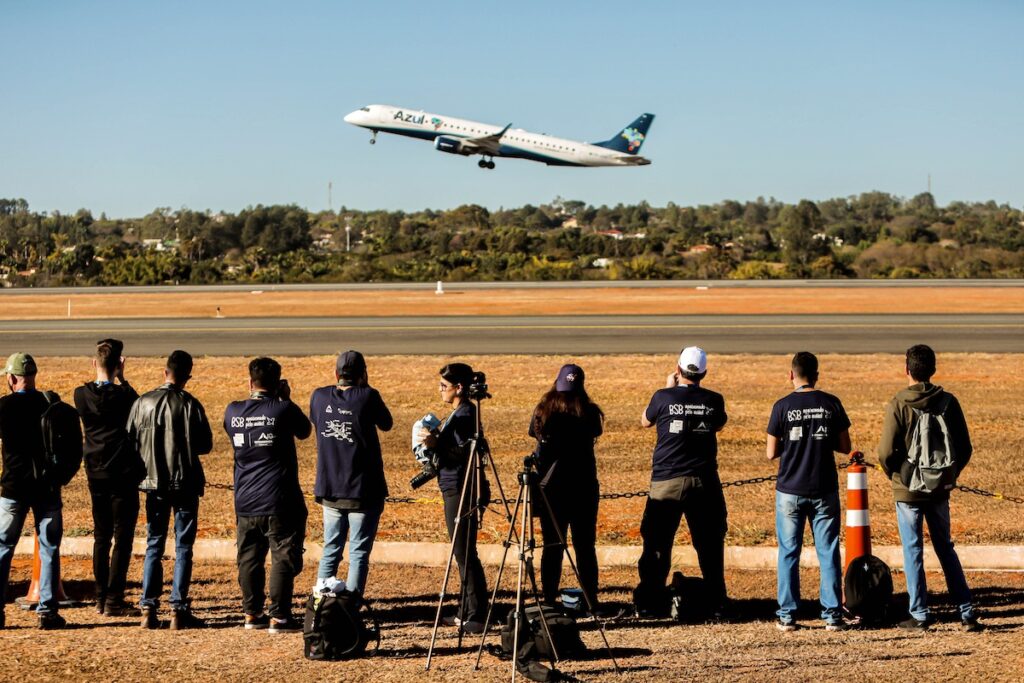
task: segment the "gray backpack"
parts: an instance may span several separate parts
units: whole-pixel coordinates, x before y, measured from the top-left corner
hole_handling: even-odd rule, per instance
[[[911,442],[908,452],[908,474],[905,478],[905,484],[911,492],[927,493],[953,489],[956,481],[956,458],[945,417],[945,412],[949,405],[951,398],[949,394],[945,394],[932,411],[924,411],[913,408],[916,420],[911,437]]]

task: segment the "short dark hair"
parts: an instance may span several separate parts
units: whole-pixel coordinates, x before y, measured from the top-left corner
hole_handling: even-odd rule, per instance
[[[105,339],[97,342],[96,357],[97,363],[106,370],[108,374],[113,374],[119,365],[121,356],[123,349],[123,345],[119,340],[111,339]]]
[[[188,352],[181,350],[175,350],[168,357],[166,367],[176,382],[182,382],[186,380],[190,377],[193,367],[193,358]]]
[[[442,367],[439,373],[442,378],[454,385],[460,384],[467,387],[471,383],[474,372],[470,365],[463,363],[449,363]]]
[[[249,365],[249,375],[253,385],[262,389],[269,391],[276,391],[279,386],[282,372],[281,365],[274,359],[267,357],[260,357],[252,360]]]
[[[819,366],[817,357],[811,352],[802,351],[796,353],[793,357],[791,367],[794,376],[798,377],[805,380],[812,386],[817,382],[819,374]]]
[[[929,381],[936,371],[936,355],[932,348],[926,345],[921,344],[910,347],[906,352],[906,363],[907,371],[913,379],[919,382],[925,382]]]
[[[679,370],[681,375],[688,380],[697,384],[701,381],[706,377],[707,371],[701,372],[693,372],[686,369],[680,368]]]

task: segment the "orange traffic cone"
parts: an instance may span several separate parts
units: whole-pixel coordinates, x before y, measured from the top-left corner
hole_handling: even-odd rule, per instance
[[[868,494],[867,467],[864,463],[863,454],[855,450],[851,455],[847,473],[847,499],[845,547],[846,551],[844,574],[853,560],[859,557],[871,554],[871,533],[868,506]]]
[[[38,536],[34,532],[33,536],[34,544],[32,575],[30,586],[27,595],[24,597],[16,599],[16,603],[23,609],[28,610],[36,607],[40,600],[40,586],[41,562],[39,548]],[[58,573],[54,587],[55,597],[62,606],[66,606],[71,602],[65,593],[63,585]]]

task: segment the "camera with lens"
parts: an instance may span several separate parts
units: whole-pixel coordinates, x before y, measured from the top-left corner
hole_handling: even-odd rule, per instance
[[[430,451],[426,451],[429,457],[421,462],[422,471],[414,476],[410,481],[410,485],[413,489],[417,489],[438,476],[439,472],[437,455]]]
[[[469,400],[480,400],[492,397],[488,392],[488,387],[485,373],[477,371],[472,374],[469,385],[466,389],[466,395]]]
[[[436,453],[427,447],[420,436],[421,428],[433,432],[440,426],[441,422],[433,413],[429,413],[412,425],[412,449],[414,457],[421,467],[421,471],[411,479],[410,484],[413,489],[419,488],[438,475],[439,467],[439,459]]]

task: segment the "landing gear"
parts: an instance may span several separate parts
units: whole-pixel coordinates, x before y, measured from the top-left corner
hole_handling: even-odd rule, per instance
[[[372,136],[369,142],[373,146],[376,142],[376,138],[378,131],[374,130],[372,132]]]
[[[491,160],[487,160],[481,159],[478,163],[478,167],[482,169],[489,169],[493,170],[495,167],[495,163]]]

